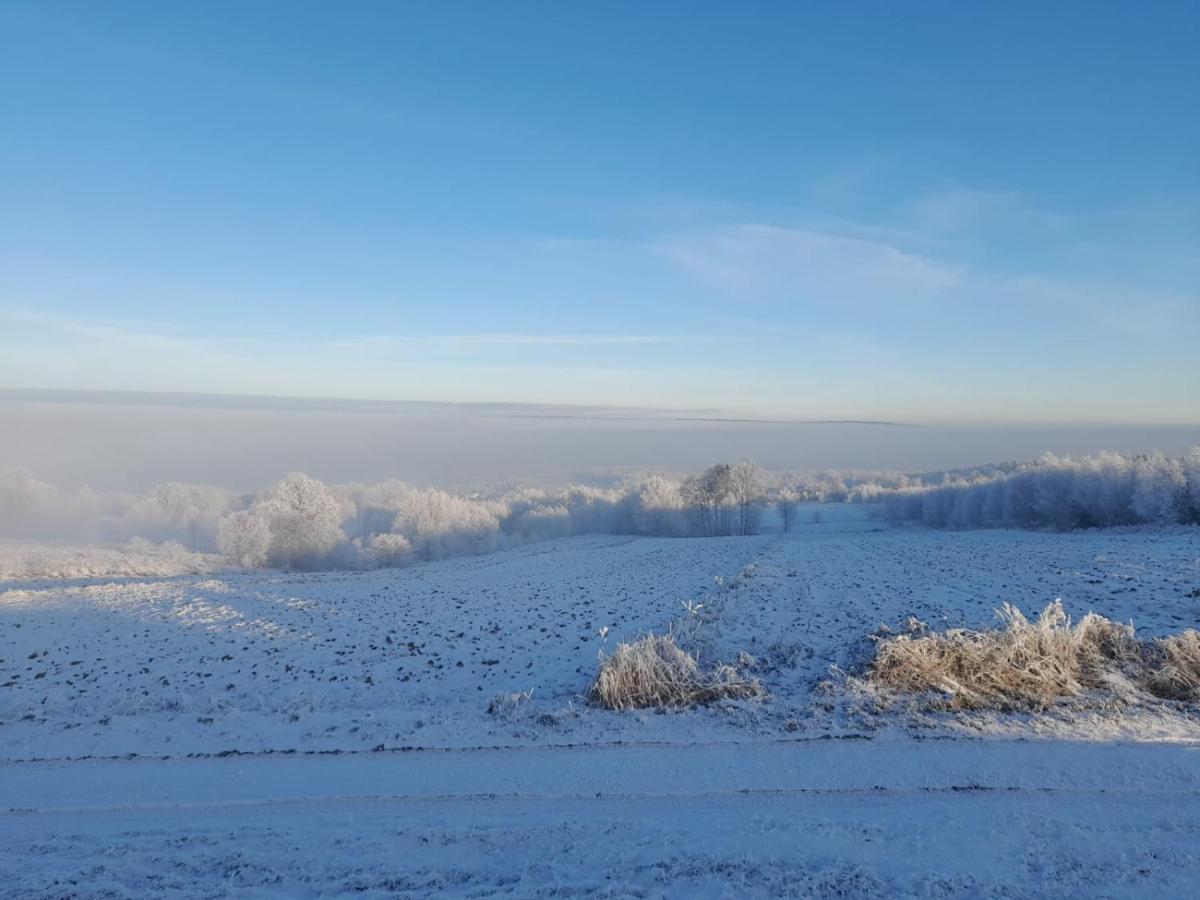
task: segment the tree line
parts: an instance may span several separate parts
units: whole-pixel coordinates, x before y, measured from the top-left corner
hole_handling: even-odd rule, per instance
[[[886,516],[896,521],[918,521],[934,527],[1006,527],[1072,529],[1147,524],[1200,524],[1200,445],[1179,457],[1169,456],[1160,452],[1132,455],[1110,452],[1071,457],[1048,454],[1033,462],[1007,465],[988,471],[950,474],[939,484],[922,484],[880,493]]]
[[[718,463],[695,475],[678,477],[657,473],[626,474],[610,486],[572,485],[455,492],[392,480],[371,484],[327,484],[298,472],[261,491],[242,495],[219,487],[166,483],[140,495],[89,490],[63,491],[20,470],[0,470],[0,537],[117,543],[139,540],[176,543],[186,551],[221,554],[232,564],[249,567],[366,568],[490,552],[530,542],[581,534],[629,534],[678,537],[752,535],[759,531],[765,510],[774,509],[783,532],[796,527],[801,503],[874,502],[892,521],[914,521],[937,527],[1025,527],[1065,529],[1143,524],[1200,523],[1200,445],[1183,455],[1102,453],[1078,457],[1046,455],[1036,461],[913,475],[887,471],[841,470],[801,473],[764,473],[748,461]]]

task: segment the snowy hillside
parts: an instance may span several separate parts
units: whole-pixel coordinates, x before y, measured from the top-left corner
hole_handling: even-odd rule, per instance
[[[1195,624],[1200,582],[1200,537],[1194,530],[1057,535],[1006,531],[939,534],[920,529],[892,529],[844,514],[787,535],[707,539],[571,538],[492,555],[368,573],[244,573],[111,581],[9,583],[0,595],[0,615],[8,639],[0,663],[0,705],[6,758],[272,750],[556,743],[623,737],[696,739],[701,733],[733,739],[780,733],[785,723],[799,733],[853,730],[858,724],[824,716],[811,702],[812,685],[861,655],[867,634],[914,616],[934,626],[988,626],[1004,600],[1034,613],[1058,597],[1076,617],[1093,610],[1154,636]],[[687,601],[703,602],[710,592],[722,597],[725,606],[713,653],[729,661],[747,652],[770,695],[766,702],[674,715],[620,715],[590,708],[583,699],[601,649],[669,624]],[[488,714],[493,697],[530,692],[506,715]],[[1194,725],[1163,712],[1154,726],[1197,737]],[[1124,718],[1095,726],[1124,729]]]
[[[926,854],[901,872],[894,852],[865,853],[853,866],[810,855],[936,828],[940,816],[970,820],[974,840],[989,841],[1002,822],[1055,814],[1073,836],[1056,853],[1096,854],[1127,837],[1087,835],[1072,803],[1113,787],[1101,746],[1048,743],[1036,751],[998,741],[981,751],[973,735],[1169,741],[1179,748],[1109,744],[1142,775],[1121,789],[1140,804],[1134,819],[1161,833],[1200,821],[1194,799],[1200,784],[1200,720],[1193,707],[1168,703],[1118,707],[1067,703],[1042,715],[861,710],[830,673],[856,667],[870,651],[869,633],[917,617],[933,627],[988,627],[1003,600],[1034,612],[1057,597],[1077,617],[1092,609],[1152,637],[1195,626],[1200,605],[1200,534],[1194,529],[1057,534],[1007,531],[945,532],[884,526],[852,507],[837,507],[787,534],[721,538],[575,537],[493,554],[364,573],[221,572],[166,578],[7,582],[0,591],[0,750],[7,797],[5,866],[21,870],[18,896],[48,896],[59,877],[78,877],[105,841],[147,842],[184,871],[170,888],[131,864],[103,869],[116,897],[143,893],[284,896],[360,890],[380,896],[421,896],[432,888],[481,897],[511,887],[522,897],[563,882],[553,865],[525,876],[492,852],[516,842],[562,839],[560,864],[577,864],[573,843],[595,841],[627,808],[606,797],[626,793],[642,824],[611,839],[614,859],[638,840],[665,840],[663,856],[642,856],[642,874],[618,873],[626,887],[668,878],[709,894],[731,864],[742,896],[775,893],[808,866],[796,890],[864,892],[893,877],[913,896],[932,888],[920,866],[945,873],[948,894],[1002,887],[1016,896],[1039,893],[1033,869],[955,874],[950,858]],[[679,712],[611,712],[589,704],[586,694],[601,652],[679,619],[685,603],[719,606],[710,652],[759,679],[768,696]],[[382,836],[362,868],[333,852],[326,869],[303,864],[303,884],[283,874],[317,851],[289,807],[360,843],[360,828],[386,827],[388,803],[401,803],[408,826],[395,837],[413,862],[386,861]],[[704,836],[688,817],[715,813],[769,823],[776,842],[823,822],[804,855],[719,845],[689,864],[682,848]],[[1147,862],[1149,882],[1170,887],[1200,871],[1200,853],[1177,844],[1170,874]],[[55,809],[90,809],[99,815],[66,844],[54,837]],[[247,806],[259,856],[234,851],[245,835],[222,817],[231,804]],[[565,790],[569,801],[420,800],[415,795],[555,797]],[[578,890],[602,897],[609,879],[593,855]],[[907,770],[933,773],[915,810],[894,805],[912,790]],[[482,861],[465,869],[450,862],[445,849],[466,839]],[[965,787],[1014,791],[1003,803],[953,792]],[[1186,800],[1169,815],[1152,804],[1163,789]],[[210,853],[224,860],[221,879],[204,869]],[[310,811],[312,797],[345,798]],[[1096,873],[1063,883],[1095,887]],[[1058,805],[1037,791],[1069,791]],[[429,835],[444,849],[421,855]],[[935,744],[913,739],[937,735],[958,739]],[[23,865],[36,848],[44,863]],[[146,811],[166,804],[161,821]],[[586,772],[609,773],[593,785]]]

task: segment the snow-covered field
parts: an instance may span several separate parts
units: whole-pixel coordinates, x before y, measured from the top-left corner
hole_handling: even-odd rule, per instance
[[[1073,616],[1094,610],[1153,636],[1197,625],[1200,609],[1200,532],[1195,529],[1050,534],[1006,531],[948,532],[886,527],[854,509],[832,509],[790,535],[697,539],[578,537],[485,556],[365,573],[214,573],[164,578],[0,582],[0,883],[15,897],[156,896],[561,896],[1194,895],[1200,886],[1200,713],[1170,703],[1134,708],[1069,707],[1040,717],[983,715],[955,718],[900,709],[879,717],[816,685],[862,657],[869,632],[916,617],[934,625],[988,626],[1002,600],[1033,613],[1059,596]],[[687,601],[722,605],[713,651],[750,667],[769,698],[677,713],[612,713],[589,706],[584,695],[602,647],[668,626]]]

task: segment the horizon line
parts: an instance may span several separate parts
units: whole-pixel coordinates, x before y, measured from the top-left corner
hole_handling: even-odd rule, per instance
[[[256,405],[273,405],[277,411],[385,412],[391,409],[413,408],[466,411],[512,418],[546,419],[615,420],[655,419],[699,423],[779,425],[844,425],[898,428],[949,427],[1105,427],[1200,428],[1200,421],[1167,420],[1139,421],[1115,419],[961,418],[904,420],[863,416],[832,417],[770,416],[747,414],[723,409],[507,400],[435,400],[191,391],[161,391],[101,388],[52,388],[8,387],[0,385],[0,401],[144,406],[169,405],[196,408],[252,408]]]

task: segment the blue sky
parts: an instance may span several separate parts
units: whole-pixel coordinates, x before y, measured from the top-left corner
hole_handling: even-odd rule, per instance
[[[0,386],[190,391],[396,399],[529,401],[709,408],[773,416],[934,420],[1200,422],[1200,7],[1195,4],[838,4],[64,3],[0,3]]]

